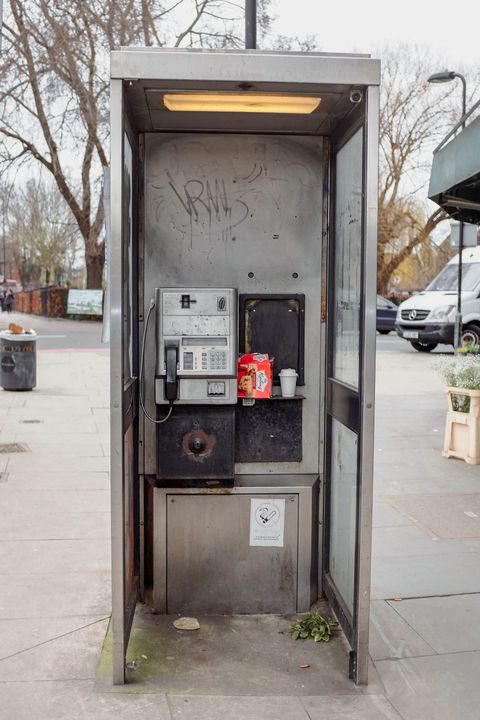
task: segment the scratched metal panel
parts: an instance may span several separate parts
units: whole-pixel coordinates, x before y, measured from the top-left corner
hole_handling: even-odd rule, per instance
[[[272,500],[272,495],[253,494],[171,495],[167,497],[166,549],[167,559],[167,612],[173,614],[276,613],[288,614],[297,612],[298,558],[298,495],[273,495],[276,500],[285,500],[283,547],[258,547],[250,545],[251,498]]]
[[[322,229],[323,176],[322,139],[255,135],[236,135],[162,134],[158,133],[145,136],[145,311],[157,286],[221,286],[238,288],[239,293],[305,293],[305,380],[303,410],[303,426],[308,429],[303,438],[302,461],[297,463],[241,464],[235,469],[239,473],[318,473],[319,404],[320,384],[318,356],[320,352],[320,260]],[[147,345],[145,374],[147,402],[152,404],[153,392],[152,381],[155,364],[155,344],[151,327]],[[155,473],[154,433],[150,433],[146,440],[146,472]]]

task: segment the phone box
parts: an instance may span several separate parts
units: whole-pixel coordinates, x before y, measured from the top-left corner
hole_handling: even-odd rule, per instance
[[[273,366],[273,359],[269,358],[268,354],[250,353],[240,357],[238,361],[238,370],[237,375],[238,385],[238,389],[237,393],[238,397],[256,398],[269,398],[272,394]]]

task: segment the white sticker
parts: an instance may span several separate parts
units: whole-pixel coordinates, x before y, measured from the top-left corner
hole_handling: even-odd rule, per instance
[[[250,526],[250,546],[277,547],[284,547],[285,499],[265,499],[251,498]]]

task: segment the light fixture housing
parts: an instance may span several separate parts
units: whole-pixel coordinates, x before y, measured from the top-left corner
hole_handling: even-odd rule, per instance
[[[189,112],[256,113],[297,114],[312,114],[319,106],[322,98],[310,96],[266,93],[236,92],[225,92],[209,91],[199,92],[180,91],[166,93],[162,96],[165,108],[170,111]]]
[[[433,74],[428,77],[428,82],[431,83],[438,84],[453,81],[457,75],[455,71],[450,71],[446,69],[446,70]]]

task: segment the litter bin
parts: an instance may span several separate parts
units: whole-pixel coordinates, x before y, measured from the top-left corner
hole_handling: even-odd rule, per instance
[[[36,333],[27,333],[15,334],[5,330],[0,333],[0,386],[5,390],[31,390],[36,387],[36,345],[37,337]]]

